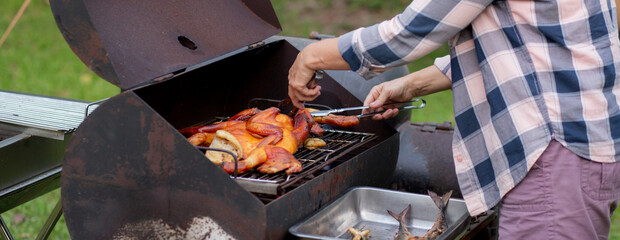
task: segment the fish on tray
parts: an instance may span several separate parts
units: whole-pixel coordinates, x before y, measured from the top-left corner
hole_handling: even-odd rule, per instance
[[[397,215],[391,211],[387,210],[387,212],[399,222],[399,230],[396,234],[394,238],[396,240],[409,240],[426,239],[430,240],[432,239],[436,239],[439,235],[447,230],[447,223],[445,214],[452,191],[449,192],[440,197],[435,193],[429,190],[429,195],[435,204],[439,208],[439,212],[436,220],[433,226],[428,230],[424,236],[415,236],[409,232],[404,223],[405,216],[411,207],[409,204],[401,213]]]

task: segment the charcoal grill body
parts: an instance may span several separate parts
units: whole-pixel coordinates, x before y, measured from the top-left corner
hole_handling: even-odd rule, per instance
[[[192,230],[196,218],[208,218],[208,234],[227,235],[239,239],[282,239],[288,237],[288,228],[333,200],[348,188],[358,186],[387,187],[396,163],[399,141],[397,131],[385,122],[366,121],[346,131],[371,133],[375,135],[368,143],[344,153],[326,167],[282,190],[278,196],[265,196],[252,193],[207,159],[201,151],[190,144],[177,130],[221,117],[231,116],[243,109],[255,98],[283,99],[287,97],[288,70],[300,51],[288,41],[272,38],[265,40],[280,31],[280,26],[268,0],[225,0],[191,1],[51,0],[50,4],[60,30],[76,55],[97,74],[123,89],[122,93],[108,100],[87,117],[71,138],[66,151],[61,182],[62,203],[69,232],[74,239],[107,239],[126,236],[142,239],[168,236],[155,230],[158,223],[178,235]],[[328,73],[322,82],[322,95],[313,102],[334,107],[360,106],[362,93],[352,94]]]
[[[400,145],[398,161],[393,178],[390,185],[392,189],[408,192],[424,194],[429,190],[439,193],[444,193],[453,190],[452,197],[463,199],[456,175],[451,148],[453,131],[454,131],[449,122],[443,124],[427,123],[407,123],[400,125],[398,129],[400,136]]]
[[[287,68],[294,60],[298,50],[285,41],[278,41],[221,60],[179,75],[172,80],[125,92],[112,98],[97,108],[76,131],[67,148],[61,185],[65,215],[70,233],[74,239],[109,239],[118,234],[136,234],[139,238],[149,237],[151,233],[122,232],[125,226],[131,224],[155,220],[186,230],[194,217],[208,216],[229,234],[239,239],[282,239],[288,236],[288,228],[333,200],[350,187],[359,186],[387,187],[396,163],[399,139],[396,130],[385,123],[377,121],[363,121],[359,126],[346,130],[375,133],[377,138],[339,159],[339,162],[272,201],[264,202],[235,182],[231,177],[209,161],[202,152],[190,144],[176,129],[220,116],[229,116],[246,107],[250,99],[267,95],[278,99],[286,97]],[[323,81],[324,94],[315,102],[332,106],[352,106],[362,103],[328,75]],[[243,72],[237,69],[243,65]]]

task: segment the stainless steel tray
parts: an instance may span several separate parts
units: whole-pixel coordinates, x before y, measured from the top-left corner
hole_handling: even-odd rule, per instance
[[[398,222],[385,211],[389,210],[398,214],[411,204],[411,210],[407,213],[405,223],[412,234],[422,236],[431,228],[435,221],[439,210],[428,195],[409,193],[369,187],[358,187],[351,189],[345,194],[304,221],[289,228],[290,233],[302,239],[349,239],[353,237],[346,231],[350,226],[363,230],[370,230],[370,239],[393,239],[398,230]],[[446,214],[449,229],[437,239],[453,239],[463,232],[469,222],[469,215],[463,200],[451,198],[449,202]]]

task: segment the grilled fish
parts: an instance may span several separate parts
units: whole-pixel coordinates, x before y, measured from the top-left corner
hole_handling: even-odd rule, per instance
[[[396,234],[394,238],[396,240],[412,240],[425,239],[429,240],[436,239],[439,235],[447,230],[447,223],[445,213],[452,191],[449,192],[440,197],[435,193],[429,190],[429,195],[435,204],[439,208],[439,212],[436,220],[434,224],[427,232],[424,236],[415,236],[409,232],[404,223],[404,219],[406,214],[412,206],[409,205],[398,215],[388,210],[386,211],[399,222],[399,230]]]

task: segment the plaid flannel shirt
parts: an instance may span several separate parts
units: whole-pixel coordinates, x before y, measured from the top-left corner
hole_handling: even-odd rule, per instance
[[[489,0],[414,0],[401,15],[370,27],[357,29],[340,37],[338,44],[343,57],[354,71],[367,78],[377,75],[389,68],[413,61],[448,42],[451,56],[436,60],[436,65],[452,79],[456,127],[453,138],[453,154],[457,178],[468,209],[472,216],[482,213],[496,205],[506,193],[521,181],[552,140],[556,140],[578,155],[597,162],[617,162],[620,158],[620,85],[617,80],[620,55],[615,2],[608,0],[495,1]]]

